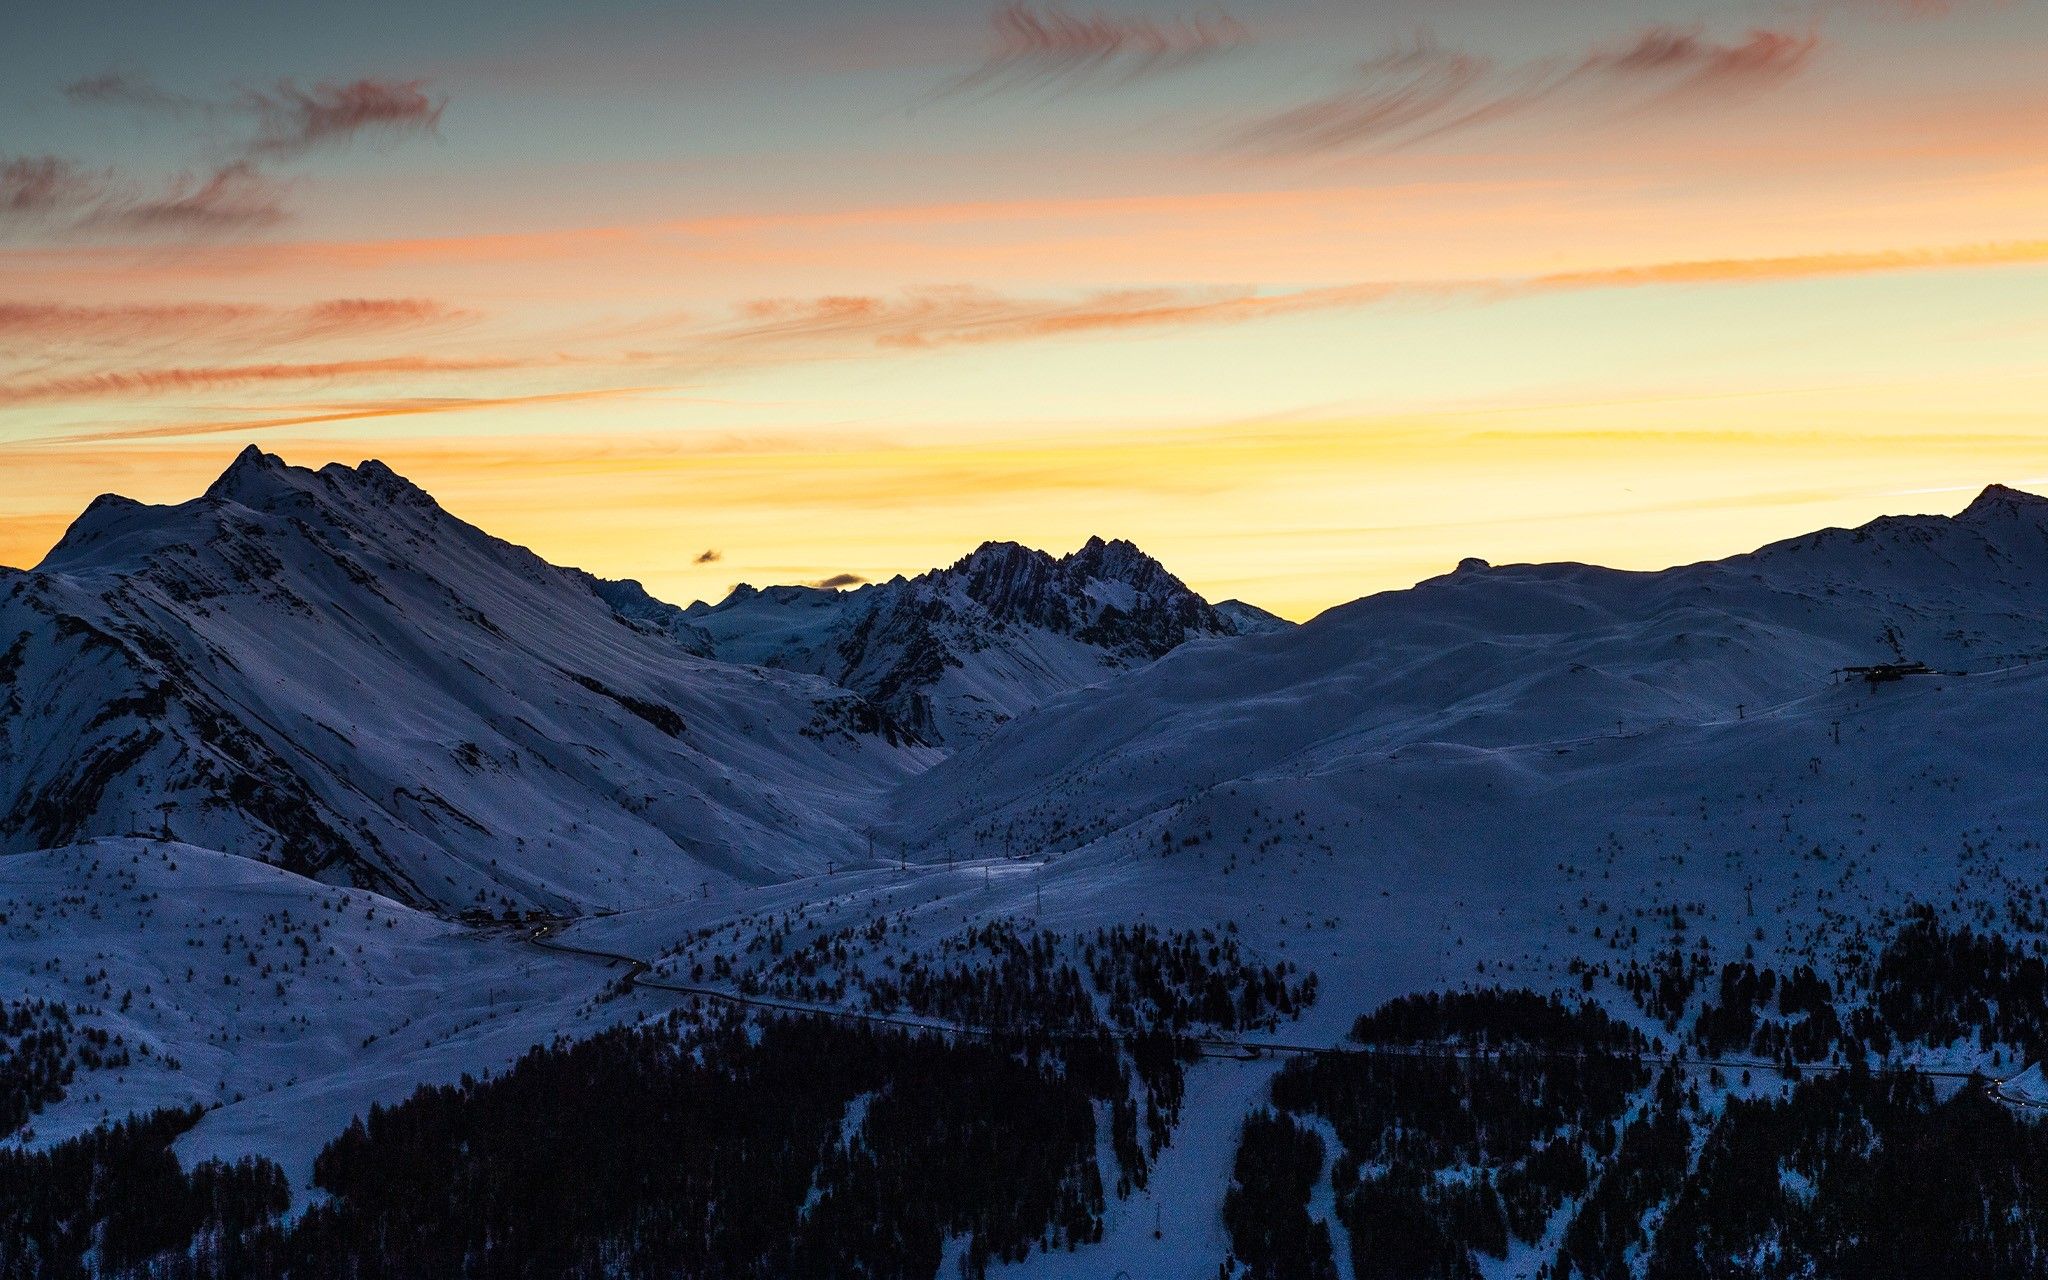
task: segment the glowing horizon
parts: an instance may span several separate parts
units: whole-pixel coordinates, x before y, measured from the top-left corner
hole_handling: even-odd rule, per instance
[[[1956,509],[1983,485],[2048,477],[2048,18],[2039,0],[1841,0],[1461,7],[1409,0],[1367,11],[1273,0],[1217,7],[771,3],[754,8],[593,6],[572,22],[542,1],[418,14],[393,0],[353,5],[347,31],[238,0],[200,0],[178,14],[106,0],[62,7],[33,0],[24,39],[1,51],[0,216],[0,564],[33,565],[96,493],[188,499],[247,442],[307,465],[380,457],[488,531],[686,604],[732,585],[922,572],[992,538],[1069,551],[1091,534],[1130,538],[1211,598],[1236,596],[1292,617],[1447,570],[1464,556],[1660,568],[1895,511]]]

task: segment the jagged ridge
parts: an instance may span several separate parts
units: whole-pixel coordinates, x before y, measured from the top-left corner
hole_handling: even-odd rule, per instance
[[[1129,541],[1095,539],[1062,558],[1012,542],[989,541],[948,567],[843,593],[803,587],[737,588],[719,605],[694,604],[683,616],[709,634],[718,657],[817,673],[858,692],[929,742],[958,746],[1052,697],[1150,661],[1192,639],[1230,636],[1287,624],[1241,603],[1228,612],[1212,605]]]
[[[379,462],[304,470],[250,448],[198,500],[161,508],[112,497],[96,500],[37,569],[0,579],[0,850],[20,850],[133,831],[164,833],[446,910],[633,902],[701,880],[757,880],[809,869],[858,848],[852,829],[878,790],[918,763],[855,696],[812,677],[738,669],[690,656],[656,626],[624,622],[584,577],[475,530]]]

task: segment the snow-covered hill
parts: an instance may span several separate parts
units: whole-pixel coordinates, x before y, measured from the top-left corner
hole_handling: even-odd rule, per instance
[[[589,579],[475,530],[379,463],[300,470],[250,448],[198,500],[157,508],[110,496],[96,500],[37,569],[0,579],[0,847],[13,852],[132,832],[160,833],[443,909],[584,908],[691,892],[702,882],[754,881],[807,871],[852,854],[865,811],[924,757],[856,697],[813,676],[739,668],[688,654],[652,609],[642,621],[621,617],[622,586],[601,598]]]
[[[172,842],[120,837],[0,859],[0,966],[9,994],[62,1003],[76,1026],[105,1034],[110,1065],[78,1073],[63,1100],[30,1120],[38,1142],[57,1141],[106,1119],[163,1106],[197,1104],[211,1110],[205,1130],[191,1136],[191,1153],[266,1151],[301,1179],[318,1148],[373,1102],[396,1102],[419,1084],[500,1067],[561,1031],[594,1027],[621,1013],[590,1004],[601,970],[521,945],[513,932],[468,930],[371,893],[323,885],[256,861]]]
[[[1299,782],[1388,830],[1408,802],[1376,815],[1391,779],[1428,763],[1443,785],[1411,784],[1448,807],[1484,803],[1481,793],[1462,790],[1474,769],[1499,769],[1516,794],[1563,783],[1600,761],[1617,803],[1643,785],[1661,791],[1748,772],[1742,760],[1708,762],[1732,724],[1847,714],[1832,673],[1849,666],[1916,660],[1941,670],[1983,673],[2048,654],[2048,500],[1993,487],[1957,517],[1889,517],[1855,530],[1827,530],[1738,557],[1648,574],[1568,564],[1491,567],[1469,560],[1449,575],[1335,608],[1299,628],[1183,649],[1108,686],[1055,700],[918,778],[896,796],[897,836],[908,845],[963,854],[995,847],[1067,849],[1170,812],[1216,803],[1219,790]],[[1584,810],[1554,815],[1576,826]],[[1756,772],[1788,762],[1756,760]]]
[[[723,660],[813,672],[859,692],[931,743],[958,747],[1059,693],[1088,686],[1154,659],[1189,640],[1281,629],[1287,623],[1239,600],[1212,606],[1130,542],[1096,539],[1063,558],[1008,542],[986,543],[948,568],[847,591],[798,586],[738,587],[717,606],[698,602],[680,620],[709,634],[712,653]]]

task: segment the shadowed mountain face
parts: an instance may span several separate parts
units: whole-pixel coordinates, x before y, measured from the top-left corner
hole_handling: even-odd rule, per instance
[[[1829,529],[1729,559],[1640,574],[1571,564],[1491,566],[1475,560],[1438,579],[1342,605],[1299,627],[1218,645],[1190,646],[1087,694],[1061,698],[917,778],[896,796],[897,836],[929,848],[1074,848],[1094,840],[1154,841],[1159,824],[1268,793],[1291,810],[1371,814],[1391,839],[1423,848],[1470,849],[1585,829],[1648,794],[1681,806],[1688,787],[1818,777],[1814,761],[1869,690],[1859,681],[1831,684],[1841,668],[1908,661],[1982,674],[2048,657],[2048,500],[1994,486],[1956,517],[1889,517],[1854,530]],[[2000,698],[2028,700],[2036,683],[2015,677],[2011,691],[1983,704],[2005,730]],[[1975,777],[2005,777],[2010,764],[1989,758]],[[1735,740],[1755,741],[1753,758],[1731,750]],[[1974,679],[1948,687],[1983,691],[1991,684]],[[1952,748],[1976,758],[1967,739]]]
[[[929,743],[961,747],[1055,695],[1099,682],[1157,658],[1187,641],[1283,628],[1289,624],[1239,601],[1213,606],[1130,542],[1095,539],[1063,558],[1008,542],[988,542],[948,568],[845,592],[802,587],[738,588],[716,607],[699,603],[683,613],[683,620],[709,634],[713,653],[722,658],[817,673],[860,693]]]
[[[581,576],[477,531],[379,463],[299,470],[251,448],[200,499],[167,508],[99,498],[36,570],[0,575],[0,849],[24,850],[128,831],[163,833],[445,909],[591,905],[660,899],[729,879],[757,881],[820,868],[859,846],[854,830],[875,798],[920,763],[920,753],[859,698],[812,676],[735,668],[689,655],[654,622],[625,619]]]

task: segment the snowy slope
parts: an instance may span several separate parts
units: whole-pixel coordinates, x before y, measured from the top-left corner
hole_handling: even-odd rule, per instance
[[[249,449],[199,500],[154,508],[111,496],[98,499],[36,570],[0,579],[0,850],[25,850],[126,832],[162,833],[447,910],[592,906],[688,891],[704,880],[772,878],[850,855],[861,816],[879,793],[921,762],[857,698],[814,677],[737,668],[693,657],[656,629],[623,621],[585,579],[464,524],[379,463],[305,471]]]
[[[872,869],[590,920],[566,932],[577,943],[667,960],[673,974],[757,963],[747,939],[781,928],[776,954],[798,955],[851,927],[849,968],[901,973],[903,958],[994,919],[1066,935],[1137,920],[1164,929],[1226,927],[1258,961],[1288,960],[1318,975],[1321,995],[1305,1016],[1265,1037],[1282,1043],[1340,1045],[1356,1014],[1412,990],[1494,983],[1587,994],[1669,1046],[1673,1033],[1637,1007],[1617,977],[1675,947],[1709,965],[1748,958],[1784,972],[1809,963],[1829,981],[1876,954],[1914,901],[2024,943],[2041,941],[2048,849],[2048,663],[1878,685],[1830,682],[1774,706],[1701,722],[1483,747],[1438,742],[1362,747],[1342,741],[1241,774],[1098,836],[1033,845],[1025,823],[1113,802],[1113,797],[1066,795],[1055,782],[1030,806],[1003,813],[1021,834],[975,840],[965,820],[949,863],[929,848],[895,868]],[[1213,1276],[1222,1251],[1217,1217],[1239,1122],[1261,1096],[1267,1064],[1203,1063],[1189,1079],[1189,1105],[1153,1187],[1111,1208],[1103,1245],[1026,1259],[1004,1274]],[[2006,1046],[1984,1051],[1971,1037],[1951,1045],[1906,1047],[1900,1057],[1927,1067],[2010,1075],[2021,1065]],[[1143,671],[1038,714],[1072,714],[1070,703],[1118,696]],[[1149,761],[1155,771],[1196,768],[1199,758],[1174,754]],[[1215,659],[1192,649],[1166,663]],[[1602,972],[1582,989],[1585,964]]]
[[[1060,558],[1012,543],[988,542],[950,567],[844,592],[799,586],[739,587],[719,605],[694,604],[682,617],[711,636],[712,652],[721,659],[812,672],[861,693],[929,742],[957,747],[1054,695],[1096,683],[1151,660],[1189,639],[1283,628],[1287,623],[1240,601],[1213,607],[1130,542],[1091,539],[1082,549]]]
[[[1283,630],[1294,624],[1251,603],[1235,599],[1228,599],[1216,603],[1215,610],[1231,623],[1235,634],[1246,635]]]
[[[64,1002],[76,1022],[118,1036],[129,1060],[118,1068],[80,1073],[65,1099],[31,1120],[36,1142],[55,1142],[110,1117],[159,1106],[197,1104],[210,1109],[204,1123],[180,1144],[190,1157],[263,1151],[283,1160],[300,1186],[316,1150],[372,1102],[402,1099],[420,1083],[498,1068],[559,1032],[593,1027],[629,1011],[588,1003],[604,975],[587,964],[521,946],[511,935],[473,932],[367,892],[326,886],[247,859],[173,843],[123,838],[0,859],[0,970],[11,993]]]
[[[1289,631],[1189,646],[1104,688],[1059,699],[922,775],[896,796],[897,839],[915,848],[1070,847],[1188,803],[1236,780],[1300,779],[1362,804],[1392,771],[1393,760],[1424,761],[1448,783],[1482,763],[1515,760],[1514,775],[1536,786],[1582,773],[1588,745],[1645,769],[1688,765],[1642,758],[1652,745],[1682,740],[1709,751],[1718,726],[1824,693],[1837,668],[1911,658],[1947,670],[1986,670],[2048,654],[2048,501],[1993,488],[1958,517],[1887,518],[1854,531],[1830,530],[1730,559],[1654,573],[1629,573],[1578,565],[1464,566],[1440,579],[1344,605]]]
[[[577,570],[570,570],[572,574],[608,605],[618,617],[637,627],[665,637],[694,656],[713,658],[714,643],[709,633],[689,622],[684,609],[652,596],[637,579],[608,580]]]

